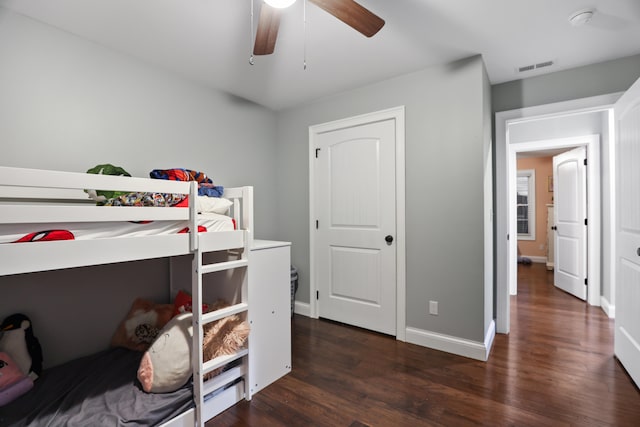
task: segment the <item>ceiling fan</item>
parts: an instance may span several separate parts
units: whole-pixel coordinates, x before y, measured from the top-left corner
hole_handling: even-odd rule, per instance
[[[367,37],[371,37],[377,33],[384,25],[385,21],[353,0],[309,0],[309,1],[345,23]],[[274,52],[282,9],[292,5],[297,0],[264,0],[261,7],[253,52],[254,55],[268,55]]]

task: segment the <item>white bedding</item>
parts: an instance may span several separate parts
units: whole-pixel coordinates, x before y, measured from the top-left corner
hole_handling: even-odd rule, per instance
[[[66,230],[72,233],[75,240],[84,240],[119,237],[135,237],[157,235],[175,234],[189,226],[188,221],[153,221],[151,222],[116,222],[82,223],[29,224],[0,224],[0,244],[15,242],[28,236],[29,241],[34,241],[46,239],[46,232],[50,230]],[[206,227],[207,232],[224,231],[231,231],[235,230],[233,219],[229,216],[213,213],[198,214],[198,225]]]

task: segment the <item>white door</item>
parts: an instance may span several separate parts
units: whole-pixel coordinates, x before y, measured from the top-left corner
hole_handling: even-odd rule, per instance
[[[318,295],[318,313],[321,317],[389,334],[396,335],[396,235],[395,120],[389,119],[344,128],[319,134],[316,139],[315,146],[317,157],[314,161],[317,229],[315,236],[316,271]]]
[[[616,272],[617,282],[616,287],[615,354],[637,385],[640,386],[640,166],[640,79],[619,99],[615,106],[617,141],[617,184],[617,253]]]
[[[586,274],[587,270],[586,262],[587,258],[586,244],[587,232],[586,167],[585,163],[586,155],[586,147],[580,147],[553,157],[554,193],[555,267],[554,280],[555,286],[585,301],[587,294]]]

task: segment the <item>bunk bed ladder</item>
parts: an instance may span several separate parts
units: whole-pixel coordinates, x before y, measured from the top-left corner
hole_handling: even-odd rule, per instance
[[[244,349],[233,355],[218,357],[210,361],[204,362],[203,357],[203,327],[207,324],[218,320],[230,315],[248,312],[248,283],[250,246],[252,237],[250,229],[244,228],[244,247],[233,251],[227,251],[228,256],[235,256],[239,259],[218,262],[204,265],[203,256],[206,250],[198,241],[196,233],[190,233],[196,238],[192,240],[193,255],[192,266],[192,294],[193,334],[192,349],[199,351],[192,351],[193,381],[195,409],[195,426],[202,426],[211,417],[204,414],[204,399],[207,394],[226,384],[227,380],[242,376],[244,381],[244,399],[251,400],[251,393],[248,381],[249,375],[248,350]],[[235,269],[236,268],[247,268],[241,284],[240,301],[231,306],[207,313],[202,313],[203,293],[203,275],[220,271]],[[203,377],[208,373],[232,361],[241,358],[245,358],[242,366],[231,369],[218,376],[211,379],[205,384]],[[191,230],[198,230],[195,221],[195,211],[193,211]],[[252,218],[242,218],[243,224],[251,224]],[[197,187],[193,186],[191,195],[197,192]]]

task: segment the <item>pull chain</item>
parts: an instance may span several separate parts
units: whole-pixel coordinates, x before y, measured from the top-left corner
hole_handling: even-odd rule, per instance
[[[250,52],[249,61],[250,65],[254,65],[253,44],[254,35],[253,31],[254,25],[254,0],[250,0]]]
[[[303,0],[303,70],[307,69],[306,53],[307,47],[307,27],[306,10],[307,0]]]

